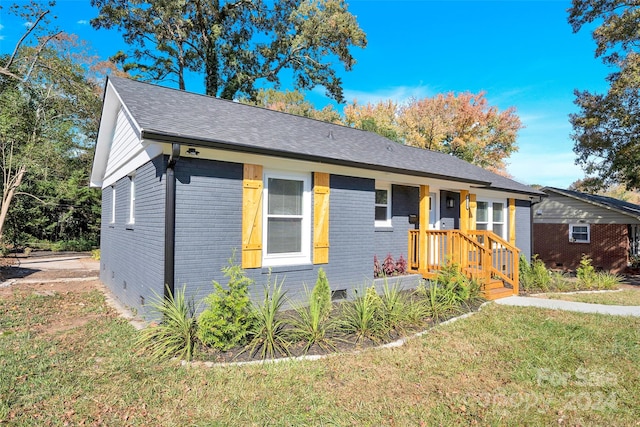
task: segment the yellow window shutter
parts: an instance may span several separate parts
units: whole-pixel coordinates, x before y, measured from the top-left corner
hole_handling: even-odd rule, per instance
[[[324,264],[329,262],[329,198],[330,196],[329,173],[314,172],[314,235],[313,264]]]
[[[242,229],[242,268],[256,268],[261,267],[262,257],[262,209],[263,187],[263,169],[261,165],[244,164],[243,187]]]

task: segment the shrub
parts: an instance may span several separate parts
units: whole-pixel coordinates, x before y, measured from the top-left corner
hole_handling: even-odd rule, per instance
[[[519,281],[522,291],[527,292],[541,291],[545,292],[550,289],[551,277],[543,261],[539,259],[536,254],[532,258],[531,263],[529,263],[525,256],[521,254],[519,265]]]
[[[213,280],[214,292],[207,296],[204,301],[209,307],[201,313],[198,319],[199,327],[199,337],[203,344],[220,350],[225,351],[235,346],[244,344],[252,323],[251,308],[248,290],[253,281],[247,277],[241,267],[234,262],[234,256],[229,261],[229,265],[223,268],[224,275],[229,279],[227,289],[225,289],[217,282]]]
[[[449,289],[453,292],[453,294],[459,302],[463,302],[468,301],[471,295],[471,281],[462,271],[458,263],[449,262],[437,273],[436,280],[437,284],[444,288]]]
[[[396,269],[396,273],[400,275],[406,274],[407,268],[407,262],[403,257],[401,254],[399,258],[396,262],[395,269]]]
[[[374,278],[389,277],[399,275],[403,275],[407,273],[407,262],[401,254],[398,260],[394,260],[393,256],[389,253],[385,258],[381,264],[377,256],[378,255],[374,255]]]
[[[595,269],[592,264],[592,259],[587,255],[583,254],[583,255],[580,261],[580,265],[576,271],[576,275],[580,284],[587,288],[592,288],[596,285],[597,277]]]
[[[607,272],[597,272],[596,275],[596,284],[598,289],[602,290],[606,290],[617,289],[624,279],[620,276]]]
[[[342,332],[356,335],[356,342],[364,338],[367,338],[377,343],[384,333],[384,324],[380,316],[380,310],[382,303],[380,297],[377,293],[374,286],[364,289],[359,296],[357,290],[355,291],[356,297],[353,302],[343,304],[343,309],[339,321],[339,327]]]
[[[305,285],[305,292],[309,306],[303,306],[297,305],[294,308],[298,316],[291,319],[292,331],[292,335],[295,340],[300,340],[305,342],[304,352],[307,352],[313,345],[317,345],[326,350],[335,348],[333,341],[329,336],[329,331],[333,323],[326,312],[321,299],[314,296],[314,292],[318,286],[318,282],[311,293]]]
[[[402,329],[404,325],[415,320],[416,315],[415,310],[407,294],[403,292],[401,287],[397,281],[391,287],[385,279],[383,290],[380,307],[381,315],[384,326],[387,331]]]
[[[319,314],[322,320],[326,320],[330,313],[332,307],[331,296],[331,292],[328,280],[326,274],[321,267],[318,271],[318,278],[310,296],[318,308]]]
[[[374,255],[374,277],[377,278],[381,277],[383,276],[383,272],[382,267],[376,255]]]
[[[101,253],[100,249],[93,249],[91,252],[91,258],[95,260],[100,260],[101,258]]]
[[[269,280],[267,284],[264,288],[264,298],[262,303],[253,307],[252,312],[252,316],[254,320],[249,334],[250,340],[247,349],[254,355],[260,352],[262,358],[272,358],[279,354],[289,355],[289,349],[290,344],[286,338],[286,323],[281,314],[281,309],[285,301],[285,296],[286,292],[282,292],[283,281],[279,285],[276,278],[273,288],[271,286],[271,280],[269,275]]]
[[[197,339],[197,322],[194,316],[196,309],[192,299],[187,300],[185,296],[185,285],[181,290],[175,291],[175,296],[168,292],[167,298],[155,295],[155,300],[149,304],[161,314],[162,319],[158,325],[151,326],[141,331],[137,343],[142,352],[149,352],[151,357],[160,360],[175,357],[191,360]]]
[[[382,265],[382,269],[384,276],[389,277],[395,275],[396,271],[396,264],[391,254],[388,254],[385,258]]]
[[[450,314],[458,313],[462,311],[461,307],[460,300],[453,287],[439,286],[438,283],[431,283],[431,286],[422,288],[419,292],[424,296],[423,301],[425,313],[432,318],[434,323],[438,323],[445,317]]]

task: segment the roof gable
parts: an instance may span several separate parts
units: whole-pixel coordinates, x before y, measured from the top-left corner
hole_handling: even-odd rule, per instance
[[[107,84],[113,88],[119,99],[140,128],[141,137],[145,139],[249,152],[342,165],[356,166],[360,168],[465,182],[479,187],[531,195],[542,195],[542,193],[530,187],[491,172],[447,154],[399,144],[374,133],[257,107],[122,78],[110,77]],[[110,95],[111,91],[106,91],[106,97]]]
[[[640,220],[640,205],[634,204],[617,199],[605,196],[589,194],[571,190],[567,190],[550,187],[545,187],[541,189],[544,193],[551,192],[582,201],[602,208],[609,209],[634,218]]]

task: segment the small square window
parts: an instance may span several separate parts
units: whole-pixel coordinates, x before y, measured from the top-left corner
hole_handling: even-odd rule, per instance
[[[590,224],[570,224],[569,234],[569,238],[570,242],[579,243],[590,243]]]

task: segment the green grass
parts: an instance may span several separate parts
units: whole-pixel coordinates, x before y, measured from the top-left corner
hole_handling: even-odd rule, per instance
[[[560,421],[565,425],[637,425],[637,397],[640,393],[640,319],[491,305],[467,319],[441,326],[399,348],[370,350],[359,354],[335,355],[319,361],[218,367],[182,366],[176,361],[159,362],[136,353],[137,331],[111,313],[93,293],[65,296],[84,301],[85,306],[78,306],[78,314],[91,313],[91,320],[71,330],[48,332],[45,325],[57,314],[58,297],[0,297],[0,416],[10,425],[155,425],[172,426],[259,425],[557,425]]]
[[[611,305],[634,306],[640,306],[640,291],[636,290],[623,290],[621,291],[611,292],[595,293],[547,294],[547,298],[579,302]]]

